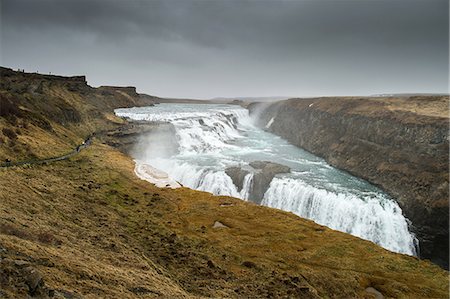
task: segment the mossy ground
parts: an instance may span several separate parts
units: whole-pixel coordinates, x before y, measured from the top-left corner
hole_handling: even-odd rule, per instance
[[[431,263],[407,256],[389,252],[374,244],[321,226],[286,212],[259,206],[229,197],[221,197],[188,189],[160,189],[134,176],[132,159],[96,140],[93,146],[72,159],[46,165],[17,167],[1,170],[0,247],[4,249],[2,256],[24,259],[32,263],[43,275],[48,288],[69,290],[90,298],[109,297],[113,298],[152,297],[225,297],[248,298],[252,297],[333,298],[371,298],[364,288],[372,286],[390,298],[446,298],[448,287],[448,273]],[[21,294],[17,286],[2,286],[6,291]],[[229,228],[211,228],[216,220],[224,224]]]

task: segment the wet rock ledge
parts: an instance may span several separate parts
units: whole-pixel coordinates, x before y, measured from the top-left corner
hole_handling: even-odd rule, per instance
[[[225,170],[226,174],[231,177],[234,184],[238,187],[238,191],[241,191],[244,186],[244,180],[247,174],[254,173],[253,179],[253,183],[250,189],[249,196],[249,200],[254,202],[260,204],[272,180],[277,174],[286,173],[290,173],[290,168],[287,166],[272,162],[268,161],[254,161],[249,163],[249,167],[230,167]]]
[[[158,152],[162,154],[172,155],[177,152],[178,146],[175,129],[173,125],[169,123],[152,122],[142,121],[134,121],[128,120],[127,124],[114,130],[103,132],[99,134],[103,141],[107,144],[114,147],[127,154],[135,158],[143,158],[146,152],[150,148],[154,153]]]

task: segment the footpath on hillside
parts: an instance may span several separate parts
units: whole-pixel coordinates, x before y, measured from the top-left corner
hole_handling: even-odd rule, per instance
[[[70,152],[60,156],[48,158],[40,159],[34,159],[23,161],[16,162],[12,161],[7,161],[1,164],[0,163],[0,168],[5,168],[9,167],[25,165],[50,163],[54,162],[68,159],[71,157],[76,155],[91,145],[94,134],[85,139],[81,144],[76,147]]]

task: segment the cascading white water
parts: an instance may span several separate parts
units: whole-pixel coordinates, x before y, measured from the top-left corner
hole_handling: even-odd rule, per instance
[[[163,111],[158,111],[158,107],[168,107],[163,104],[155,108],[141,108],[117,109],[115,113],[119,116],[126,117],[136,120],[142,120],[158,122],[169,122],[175,125],[178,139],[180,152],[184,154],[194,154],[211,152],[232,147],[227,142],[234,139],[242,138],[237,129],[237,119],[248,117],[247,111],[243,109],[234,109],[222,110],[219,108],[212,108],[207,111],[195,111],[191,105],[185,105],[185,111],[181,112]]]
[[[243,186],[243,187],[240,193],[240,198],[247,200],[248,200],[250,193],[250,191],[253,181],[254,174],[253,173],[249,173],[244,177]]]
[[[398,237],[398,232],[408,232],[408,225],[397,203],[382,196],[375,197],[363,196],[358,197],[352,194],[338,193],[338,194],[310,186],[299,179],[286,179],[274,178],[264,197],[262,204],[273,207],[293,212],[298,215],[315,221],[328,227],[370,240],[393,251],[411,254],[415,253],[415,241],[413,236],[409,233],[402,237]]]
[[[161,104],[153,107],[117,109],[115,114],[137,120],[171,122],[175,127],[178,143],[178,153],[168,158],[164,154],[164,150],[152,143],[148,143],[148,151],[136,155],[136,162],[149,164],[168,173],[171,177],[185,186],[219,195],[228,195],[248,200],[253,183],[254,176],[251,172],[244,177],[242,191],[234,185],[232,180],[224,170],[232,166],[246,166],[253,161],[270,161],[286,165],[292,169],[291,173],[278,175],[273,179],[261,204],[293,212],[300,216],[311,219],[321,224],[374,242],[390,250],[412,255],[416,253],[415,246],[416,239],[408,230],[408,222],[403,216],[398,204],[374,186],[330,166],[323,160],[291,145],[285,141],[252,125],[247,110],[237,106],[223,105]]]

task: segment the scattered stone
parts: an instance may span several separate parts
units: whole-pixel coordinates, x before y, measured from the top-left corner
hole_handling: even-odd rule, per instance
[[[79,295],[75,293],[70,292],[65,290],[51,290],[49,291],[49,295],[51,298],[60,299],[81,299],[83,298]]]
[[[44,286],[44,283],[42,275],[38,272],[38,270],[33,267],[30,266],[24,269],[24,271],[26,284],[28,285],[30,295],[32,295],[39,294],[41,290]]]
[[[244,266],[248,268],[256,268],[256,264],[250,261],[244,261],[242,264],[242,266]]]
[[[366,292],[375,296],[375,299],[384,299],[384,297],[381,292],[380,292],[374,288],[373,287],[369,287],[365,289]]]
[[[215,268],[215,264],[210,260],[208,260],[207,263],[208,267],[211,268]]]
[[[168,243],[172,243],[170,244],[174,243],[177,237],[178,236],[174,233],[172,233],[168,238]]]
[[[20,260],[14,260],[14,264],[19,267],[26,266],[24,265],[29,265],[30,263],[28,261]]]
[[[160,293],[158,292],[153,291],[148,289],[148,288],[140,286],[136,287],[135,287],[128,289],[135,294],[140,295],[152,293],[155,294],[160,295]]]
[[[215,221],[215,222],[212,228],[229,228],[229,227],[219,221]]]

